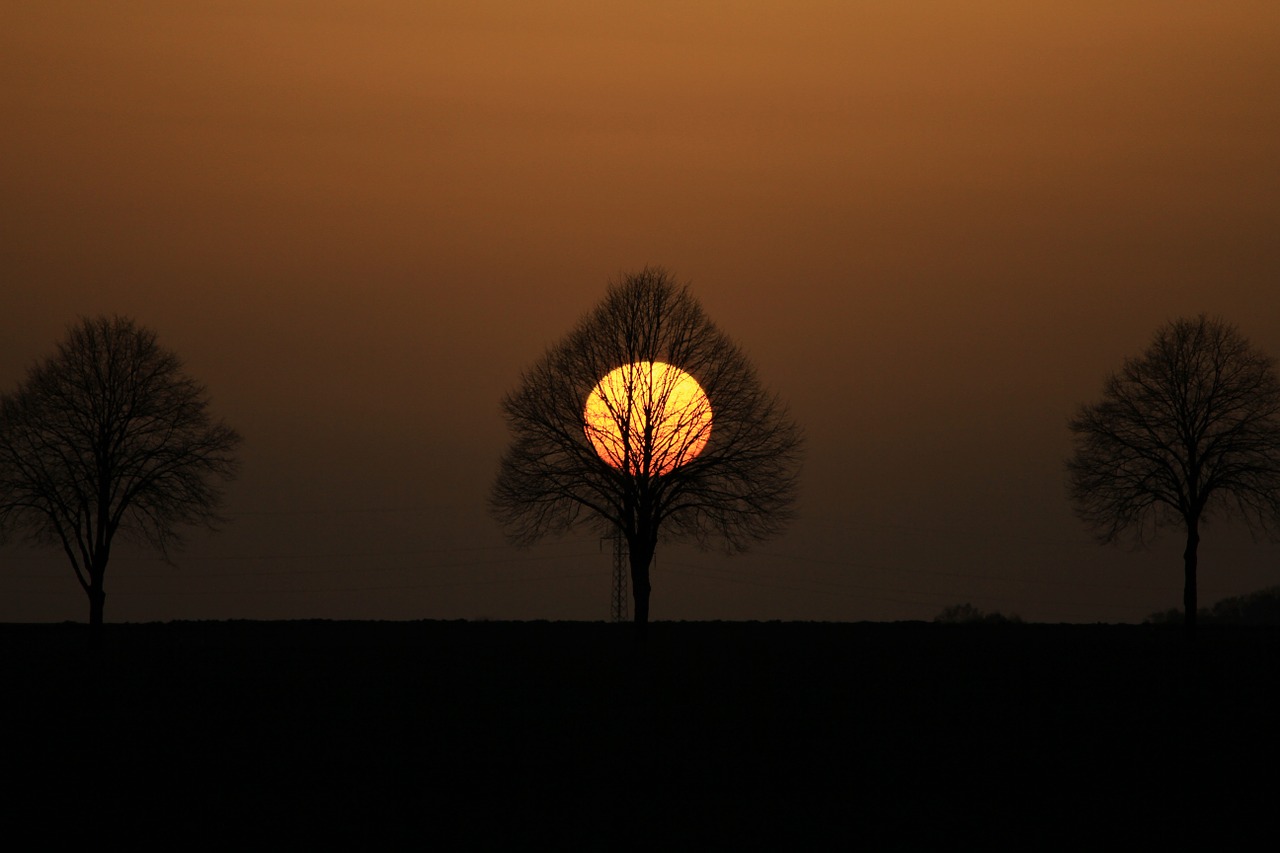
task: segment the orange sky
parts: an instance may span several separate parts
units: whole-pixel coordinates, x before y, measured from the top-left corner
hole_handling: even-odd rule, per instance
[[[118,553],[107,577],[108,621],[190,618],[607,618],[609,558],[590,535],[521,551],[506,546],[483,504],[505,436],[497,402],[525,368],[599,299],[612,276],[658,263],[690,283],[710,315],[750,353],[766,383],[787,399],[809,438],[799,518],[788,535],[732,560],[682,547],[660,548],[654,578],[654,619],[928,619],[955,602],[1046,621],[1136,621],[1181,600],[1177,533],[1142,553],[1095,546],[1065,503],[1066,418],[1169,317],[1206,310],[1234,321],[1258,347],[1280,356],[1280,8],[1273,3],[771,2],[599,3],[229,2],[47,2],[0,9],[0,386],[8,390],[79,314],[120,311],[156,329],[210,388],[216,410],[245,435],[243,476],[228,492],[233,523],[216,538],[196,534],[175,570],[145,554]],[[10,546],[0,550],[0,621],[84,619],[86,603],[65,563]],[[1280,583],[1280,548],[1215,524],[1201,546],[1201,601]]]

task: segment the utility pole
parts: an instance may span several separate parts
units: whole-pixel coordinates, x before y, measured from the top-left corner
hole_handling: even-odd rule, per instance
[[[613,535],[613,561],[612,584],[611,618],[613,622],[624,622],[629,621],[629,608],[627,590],[627,556],[623,538],[620,531],[615,531]]]

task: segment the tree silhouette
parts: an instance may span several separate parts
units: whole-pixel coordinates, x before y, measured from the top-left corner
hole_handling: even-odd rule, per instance
[[[19,531],[36,543],[61,546],[90,602],[90,625],[101,626],[105,599],[104,578],[115,536],[120,532],[155,546],[166,556],[179,540],[177,525],[214,523],[221,493],[210,480],[233,478],[238,463],[233,453],[241,439],[234,430],[209,418],[205,388],[183,374],[179,357],[157,345],[155,333],[126,318],[96,317],[73,326],[52,357],[32,367],[16,390],[0,397],[0,533]]]
[[[514,439],[502,456],[491,494],[491,508],[516,543],[527,544],[583,524],[622,536],[628,549],[635,622],[643,635],[649,612],[650,565],[660,538],[689,538],[705,547],[716,542],[732,553],[779,532],[789,520],[796,489],[801,443],[800,433],[777,398],[765,392],[744,353],[708,319],[686,285],[678,286],[664,269],[649,268],[610,284],[604,300],[524,374],[517,390],[506,395],[501,405]]]
[[[1078,515],[1096,530],[1102,542],[1111,542],[1131,530],[1141,543],[1167,524],[1180,525],[1185,529],[1183,610],[1187,633],[1194,633],[1197,612],[1196,581],[1200,527],[1215,511],[1239,517],[1255,529],[1273,528],[1280,519],[1280,386],[1269,357],[1253,349],[1233,325],[1201,315],[1194,319],[1177,319],[1160,328],[1142,357],[1127,359],[1119,373],[1107,378],[1101,403],[1083,406],[1069,424],[1075,440],[1075,454],[1067,461],[1071,495]]]

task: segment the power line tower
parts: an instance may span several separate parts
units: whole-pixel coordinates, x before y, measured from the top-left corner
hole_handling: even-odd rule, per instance
[[[629,601],[627,593],[627,553],[621,531],[615,531],[612,536],[613,542],[613,561],[612,584],[611,616],[612,622],[624,622],[629,620]]]

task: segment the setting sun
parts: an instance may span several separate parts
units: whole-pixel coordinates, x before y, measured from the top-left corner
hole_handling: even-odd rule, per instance
[[[676,367],[662,362],[640,362],[618,367],[601,379],[588,397],[584,410],[585,432],[597,454],[612,466],[636,474],[663,475],[690,461],[704,449],[711,431],[712,409],[706,393],[692,376]]]

